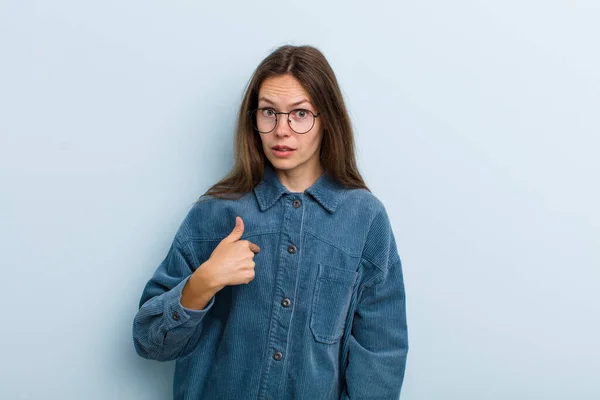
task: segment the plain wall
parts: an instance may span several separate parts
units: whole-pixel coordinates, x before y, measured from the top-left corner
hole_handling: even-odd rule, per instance
[[[0,399],[170,399],[173,364],[143,360],[134,353],[130,328],[144,284],[164,258],[177,228],[193,202],[232,167],[233,129],[243,90],[257,64],[276,46],[286,43],[315,45],[323,51],[337,74],[355,127],[359,166],[367,183],[388,209],[404,268],[407,296],[410,349],[402,400],[600,399],[600,344],[600,160],[600,4],[596,1],[503,1],[333,2],[67,1],[0,1],[0,246],[2,325],[0,332]]]

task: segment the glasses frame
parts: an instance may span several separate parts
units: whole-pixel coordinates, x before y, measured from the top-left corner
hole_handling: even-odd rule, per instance
[[[264,132],[258,130],[257,125],[258,125],[255,121],[251,121],[254,129],[258,132],[262,134],[266,134],[274,131],[276,128],[279,120],[278,115],[281,114],[287,114],[287,122],[290,129],[297,134],[305,134],[309,132],[313,128],[317,118],[322,114],[320,112],[316,114],[311,111],[307,109],[301,108],[294,109],[289,112],[279,112],[275,111],[272,107],[260,107],[262,108],[257,108],[253,110],[248,111],[247,113],[251,118],[255,118],[254,113],[260,110],[270,109],[274,111],[276,120],[274,127],[270,131]],[[288,115],[296,111],[301,111],[299,110],[308,112],[313,115],[313,122],[310,128],[304,132],[298,132],[293,129],[291,125],[291,121]]]

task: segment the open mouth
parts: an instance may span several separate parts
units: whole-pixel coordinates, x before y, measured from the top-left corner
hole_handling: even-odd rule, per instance
[[[272,150],[274,154],[275,155],[279,157],[286,157],[292,154],[295,150],[296,149],[293,149],[285,147],[273,147]]]

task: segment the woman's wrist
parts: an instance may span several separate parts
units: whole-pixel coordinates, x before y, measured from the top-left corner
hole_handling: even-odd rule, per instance
[[[185,308],[199,310],[205,308],[215,294],[222,289],[215,281],[203,264],[196,270],[188,280],[183,289],[180,303]]]

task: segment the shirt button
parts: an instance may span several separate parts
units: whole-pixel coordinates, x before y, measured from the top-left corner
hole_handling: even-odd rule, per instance
[[[273,358],[277,361],[279,361],[283,358],[283,354],[280,352],[276,352],[273,354]]]
[[[296,208],[300,207],[301,203],[300,200],[296,199],[293,202],[293,207]]]
[[[178,312],[174,312],[172,315],[172,318],[176,321],[180,320],[180,314],[179,316]]]
[[[289,299],[287,298],[286,298],[282,300],[281,304],[282,306],[287,308],[288,306],[289,308],[290,303],[291,303]]]
[[[296,253],[296,247],[293,245],[289,245],[288,247],[288,251],[291,255],[292,254]]]

